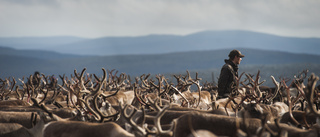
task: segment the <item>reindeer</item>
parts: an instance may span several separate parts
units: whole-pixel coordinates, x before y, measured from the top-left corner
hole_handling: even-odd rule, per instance
[[[178,118],[176,121],[176,125],[174,133],[174,137],[183,137],[189,135],[191,132],[187,122],[191,118],[192,127],[196,130],[202,129],[207,130],[219,136],[237,136],[237,122],[239,122],[239,128],[244,131],[246,131],[252,135],[257,134],[262,125],[267,127],[271,132],[283,130],[287,132],[289,137],[309,137],[318,135],[317,129],[305,130],[293,127],[286,124],[277,124],[271,123],[263,125],[260,119],[252,118],[248,118],[244,121],[240,118],[231,117],[227,116],[211,114],[195,112],[191,112]]]
[[[32,117],[30,116],[34,115],[34,112],[22,112],[6,111],[0,111],[0,123],[17,123],[27,128],[31,128],[32,127],[32,123],[30,122]],[[38,121],[41,119],[37,119]]]
[[[42,131],[45,125],[43,112],[42,114],[41,112],[40,115],[42,118],[36,122],[37,120],[37,115],[33,113],[33,115],[31,115],[31,119],[30,124],[32,124],[32,128],[28,128],[20,124],[16,123],[0,123],[0,136],[3,137],[43,137]],[[35,127],[34,124],[34,123],[36,123]]]
[[[200,82],[201,78],[198,78],[198,73],[196,73],[196,78],[194,79],[191,78],[189,71],[187,71],[187,75],[183,77],[181,76],[174,75],[174,76],[177,80],[177,84],[175,88],[172,84],[171,86],[175,93],[178,93],[179,97],[175,94],[173,94],[174,100],[176,100],[176,102],[182,104],[183,102],[181,101],[185,101],[187,103],[187,107],[191,107],[190,104],[193,107],[201,109],[209,109],[211,108],[209,104],[211,104],[211,93],[207,91],[202,91],[202,86],[200,86]],[[191,92],[190,86],[194,84],[197,86],[197,92]],[[201,107],[199,107],[199,106],[201,102]]]
[[[159,127],[160,125],[160,120],[159,120],[165,112],[166,108],[163,109],[159,111],[158,115],[154,118],[156,123],[158,123],[154,125],[157,125],[155,130],[151,130],[145,127],[138,126],[132,119],[133,119],[133,117],[136,113],[136,109],[133,109],[133,112],[128,115],[127,113],[128,105],[127,103],[124,107],[120,106],[121,110],[121,117],[127,120],[128,122],[135,130],[133,133],[131,133],[125,130],[119,125],[113,122],[97,123],[86,122],[72,121],[57,121],[51,122],[47,124],[43,131],[43,136],[46,137],[56,137],[60,136],[65,135],[72,137],[74,136],[77,137],[96,136],[103,137],[103,136],[107,137],[111,136],[120,137],[124,137],[145,136],[149,134],[156,135],[166,135],[170,136],[174,133],[172,133],[173,129],[171,129],[167,131],[163,131],[161,127]]]
[[[280,117],[285,113],[289,111],[289,109],[288,105],[282,102],[274,102],[273,100],[277,95],[278,91],[279,93],[280,86],[279,82],[277,82],[273,76],[270,76],[272,80],[276,87],[274,93],[268,92],[270,93],[268,93],[261,91],[260,85],[265,81],[259,83],[260,75],[259,77],[260,72],[259,70],[254,81],[252,77],[252,76],[246,74],[247,78],[251,81],[249,84],[243,84],[243,82],[241,82],[246,88],[248,93],[246,93],[246,95],[243,100],[247,99],[251,99],[246,102],[242,102],[243,109],[240,111],[246,111],[250,112],[249,117],[254,118],[259,118],[264,115],[268,115],[266,116],[267,122],[272,122]],[[252,87],[248,86],[251,85]],[[241,114],[243,113],[238,113]]]
[[[39,86],[35,86],[30,80],[33,76],[29,77],[26,83],[19,79],[23,83],[22,88],[28,95],[27,101],[23,100],[24,94],[18,87],[15,91],[12,83],[7,84],[9,80],[0,89],[6,91],[1,94],[4,99],[13,99],[17,97],[17,101],[0,101],[0,115],[5,123],[0,123],[0,136],[22,135],[29,136],[47,136],[52,137],[65,135],[72,136],[168,136],[198,136],[202,135],[209,136],[287,136],[317,136],[319,130],[318,119],[320,115],[316,109],[319,96],[316,87],[316,83],[319,78],[313,75],[309,78],[307,88],[302,88],[296,79],[304,78],[301,73],[288,87],[285,79],[278,83],[272,75],[271,78],[275,85],[273,90],[267,86],[265,91],[258,72],[256,76],[243,73],[247,78],[248,84],[243,83],[247,81],[237,81],[239,96],[215,100],[213,106],[205,105],[211,103],[211,98],[200,84],[201,79],[196,73],[196,78],[192,79],[188,70],[186,76],[173,75],[177,80],[177,84],[168,83],[167,79],[161,75],[156,75],[156,81],[148,79],[150,75],[143,74],[139,80],[138,76],[135,83],[126,83],[127,75],[123,73],[117,76],[118,71],[107,71],[102,68],[103,72],[102,78],[94,74],[88,75],[85,68],[79,73],[75,70],[71,79],[60,76],[64,84],[53,83],[54,86],[49,86],[48,76],[42,75]],[[46,118],[30,118],[35,112],[46,113]],[[274,99],[279,95],[287,95],[287,102],[278,102]],[[73,97],[71,107],[62,97],[68,95]],[[173,102],[172,98],[177,95],[181,99],[179,104]],[[307,102],[300,108],[294,105],[298,102]],[[191,85],[197,86],[197,92],[191,92]],[[289,93],[293,87],[297,90],[298,94]],[[11,118],[10,116],[18,118],[14,121],[4,121]],[[184,107],[183,101],[187,102]],[[242,83],[243,88],[239,86]],[[301,109],[301,111],[294,110]]]
[[[78,121],[55,121],[57,122],[52,122],[47,125],[43,132],[43,137],[59,137],[63,136],[74,137],[89,137],[87,136],[96,137],[134,137],[134,135],[128,132],[121,127],[117,124],[113,122],[99,123],[84,122]]]
[[[225,116],[205,113],[195,112],[191,112],[178,118],[176,127],[173,135],[177,137],[182,136],[188,136],[191,132],[187,123],[186,122],[191,116],[192,122],[192,126],[195,130],[202,129],[208,130],[217,135],[222,136],[235,136],[237,133],[236,124],[237,118],[240,122],[239,128],[244,131],[246,131],[251,134],[255,134],[262,124],[260,119],[254,118],[247,118],[244,122],[239,118]],[[319,127],[317,126],[306,130],[295,127],[289,125],[276,122],[277,123],[268,123],[264,124],[270,133],[274,134],[274,131],[279,134],[279,131],[283,131],[287,132],[288,136],[297,136],[304,137],[319,136]],[[313,75],[309,78],[306,95],[308,98],[308,102],[311,112],[319,116],[320,115],[313,106],[313,98],[316,81],[320,79]]]
[[[9,77],[7,80],[7,78],[4,80],[0,79],[0,82],[2,82],[2,85],[0,85],[1,91],[2,93],[0,95],[0,99],[3,100],[11,100],[12,98],[14,99],[18,99],[20,98],[20,94],[18,92],[18,86],[16,86],[16,82],[17,83],[14,77],[12,77],[12,82]],[[14,87],[16,87],[15,93],[17,94],[12,94]]]

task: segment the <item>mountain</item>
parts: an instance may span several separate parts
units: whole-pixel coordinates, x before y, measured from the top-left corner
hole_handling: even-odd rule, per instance
[[[79,71],[87,67],[87,73],[102,74],[101,68],[110,69],[108,70],[116,69],[120,73],[125,73],[134,77],[144,74],[164,74],[185,73],[186,70],[199,72],[199,76],[204,78],[204,80],[211,80],[211,72],[213,72],[217,75],[227,56],[231,49],[195,51],[147,55],[123,55],[101,56],[76,56],[68,57],[68,54],[62,54],[54,52],[49,52],[46,54],[60,55],[61,59],[56,57],[52,58],[44,57],[41,54],[45,51],[33,51],[32,55],[28,54],[20,55],[26,50],[18,50],[2,48],[0,50],[11,50],[10,55],[0,51],[0,60],[1,64],[0,71],[0,78],[12,77],[19,78],[26,77],[32,74],[36,71],[49,75],[55,74],[56,76],[65,74],[68,76],[72,75],[75,68]],[[240,72],[249,72],[254,74],[259,70],[263,70],[262,74],[269,79],[268,77],[273,74],[278,74],[274,76],[286,75],[296,73],[304,69],[308,69],[312,72],[319,74],[320,60],[319,61],[320,55],[302,54],[268,50],[261,50],[244,48],[240,48],[241,52],[245,55],[240,65]]]
[[[12,77],[18,78],[27,77],[32,74],[36,71],[40,70],[45,72],[45,71],[49,70],[45,67],[51,65],[50,61],[45,60],[36,58],[26,57],[17,56],[5,55],[0,55],[0,60],[1,64],[0,71],[0,78],[5,79],[3,78]]]
[[[85,38],[69,36],[57,36],[55,37],[0,37],[0,46],[5,47],[9,47],[17,49],[37,50],[52,50],[56,48],[56,46],[61,45],[69,44],[81,41],[88,40]]]
[[[50,38],[30,38],[29,42],[27,37],[23,39],[19,38],[14,38],[8,39],[4,38],[0,38],[0,45],[8,47],[20,47],[32,45],[38,45],[31,48],[34,49],[44,49],[60,53],[80,55],[92,55],[99,56],[120,55],[159,54],[194,51],[213,50],[225,49],[242,48],[269,50],[280,51],[294,53],[303,53],[320,55],[320,38],[309,38],[287,37],[249,31],[233,30],[227,31],[204,31],[183,36],[177,35],[152,35],[132,37],[105,37],[93,39],[75,38],[70,38],[69,41],[64,40],[60,37],[61,40]]]
[[[231,49],[224,49],[222,50],[196,51],[173,53],[162,54],[148,55],[124,55],[108,56],[104,56],[81,58],[59,60],[55,63],[65,64],[62,66],[68,66],[71,62],[75,63],[73,67],[77,68],[81,68],[85,67],[90,68],[98,68],[97,71],[102,67],[114,69],[131,74],[136,74],[151,73],[155,74],[160,73],[166,73],[183,71],[188,70],[197,70],[215,68],[220,68],[224,63],[224,59],[228,58],[227,56]],[[240,49],[245,56],[242,61],[241,65],[279,65],[283,64],[306,63],[313,63],[320,64],[320,55],[300,54],[295,54],[286,52],[274,51],[261,50],[251,49]]]
[[[80,57],[79,55],[65,54],[50,51],[42,50],[19,50],[12,48],[4,47],[0,47],[0,55],[6,55],[14,57],[21,57],[30,58],[47,59],[58,59],[73,58]]]
[[[180,52],[192,51],[199,50],[199,51],[206,50],[214,50],[230,48],[254,48],[259,49],[281,51],[295,53],[301,53],[316,54],[320,55],[316,50],[320,50],[320,38],[306,38],[284,37],[262,33],[246,31],[205,31],[197,33],[184,36],[166,35],[153,35],[138,37],[106,37],[97,39],[93,39],[64,45],[57,49],[67,49],[69,50],[59,51],[58,52],[88,55],[115,55],[138,54],[156,54]]]

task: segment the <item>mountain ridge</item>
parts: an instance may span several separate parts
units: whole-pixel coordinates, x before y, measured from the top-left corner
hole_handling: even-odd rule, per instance
[[[0,55],[4,55],[15,56],[35,58],[47,60],[56,59],[74,58],[79,57],[81,56],[79,55],[65,54],[52,51],[44,50],[27,50],[21,49],[21,50],[8,47],[1,47],[0,45]]]
[[[90,39],[79,38],[73,42],[61,41],[62,44],[54,44],[48,47],[47,50],[54,51],[59,53],[79,55],[91,55],[95,56],[136,54],[157,54],[181,52],[200,50],[211,50],[237,48],[239,47],[244,48],[253,48],[267,50],[271,50],[284,51],[292,53],[304,53],[320,55],[319,51],[320,49],[320,38],[308,38],[292,37],[280,36],[264,33],[239,30],[232,30],[216,31],[209,30],[185,35],[152,35],[129,37],[105,37]],[[10,44],[3,42],[3,38],[0,38],[0,45],[10,47]],[[28,45],[32,45],[32,41],[24,44]],[[38,49],[45,48],[38,45]],[[15,45],[19,47],[24,45]],[[19,39],[14,40],[19,42]]]
[[[90,73],[100,74],[102,67],[110,70],[115,69],[119,71],[120,73],[123,72],[129,75],[136,76],[143,74],[162,74],[184,72],[187,70],[204,70],[219,69],[224,63],[224,59],[228,58],[227,56],[231,49],[223,49],[219,50],[208,50],[196,51],[180,52],[160,54],[128,55],[89,56],[62,57],[58,58],[45,58],[40,54],[33,54],[32,56],[29,54],[22,56],[15,53],[10,55],[0,52],[0,59],[1,63],[0,72],[0,78],[11,76],[19,77],[31,75],[35,70],[46,74],[54,74],[59,75],[68,74],[66,75],[72,74],[74,69],[81,70],[86,67]],[[320,55],[300,54],[278,51],[263,50],[243,48],[238,48],[242,53],[246,55],[240,65],[240,71],[247,71],[245,70],[241,70],[242,67],[250,65],[274,65],[275,68],[283,66],[283,64],[320,64]],[[305,69],[317,69],[315,68],[308,68],[308,66],[299,66]],[[291,71],[291,69],[299,69],[294,67],[284,71]],[[260,68],[251,68],[251,70],[257,70]],[[17,53],[21,52],[20,50],[16,50]],[[65,54],[56,54],[62,56]],[[265,72],[271,74],[274,72]],[[35,51],[39,53],[43,51]]]

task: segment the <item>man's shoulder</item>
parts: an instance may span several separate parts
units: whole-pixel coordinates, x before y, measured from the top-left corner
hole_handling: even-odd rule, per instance
[[[224,64],[222,68],[225,69],[233,70],[232,66],[230,66],[232,65],[227,63],[225,64]]]

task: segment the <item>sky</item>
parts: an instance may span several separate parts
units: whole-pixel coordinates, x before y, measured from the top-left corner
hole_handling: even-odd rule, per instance
[[[284,36],[305,37],[320,37],[320,0],[0,0],[0,37],[67,36],[74,36],[88,38],[96,38],[110,36],[140,36],[154,34],[163,34],[186,35],[200,31],[211,30],[246,30],[266,33]]]

